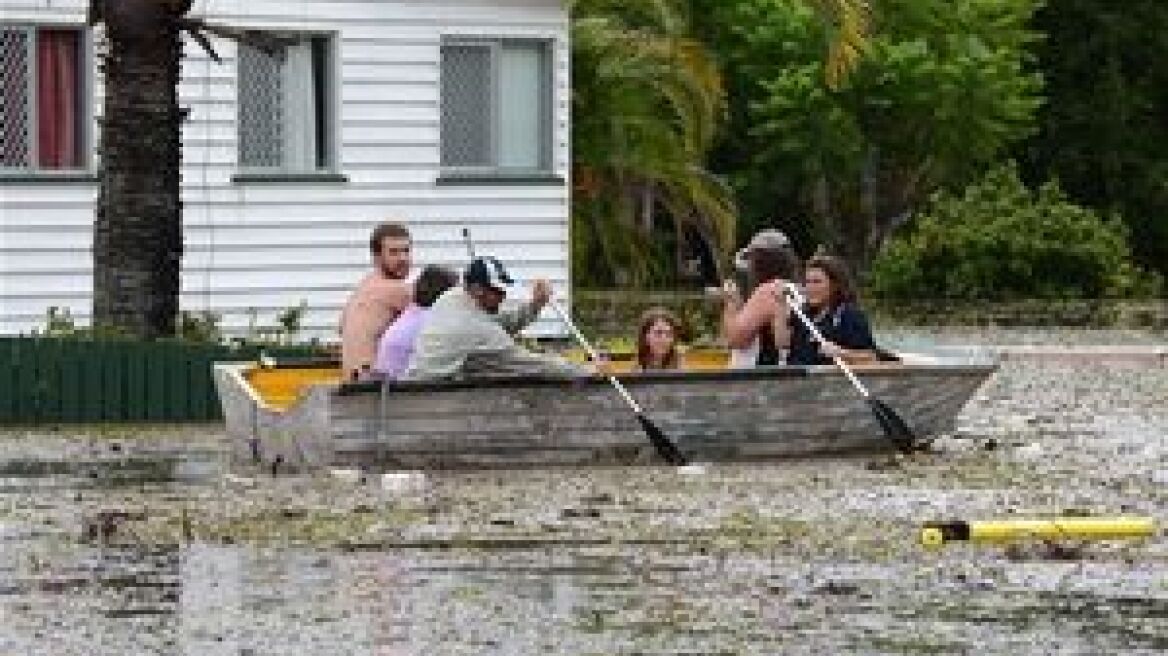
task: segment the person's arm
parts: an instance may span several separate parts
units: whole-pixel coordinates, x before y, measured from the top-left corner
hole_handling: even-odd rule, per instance
[[[826,341],[820,345],[820,352],[829,357],[840,357],[845,363],[853,365],[858,364],[865,364],[875,362],[879,359],[874,350],[862,349],[850,349],[842,347],[835,343],[830,341]]]
[[[775,298],[776,282],[773,281],[759,285],[744,305],[736,294],[727,294],[722,320],[723,335],[731,348],[739,349],[749,347],[757,335],[760,329],[775,317],[777,306]]]
[[[587,376],[595,371],[553,356],[548,356],[532,353],[516,343],[510,345],[497,351],[479,355],[488,357],[491,362],[491,373],[572,378]]]
[[[545,375],[557,377],[576,377],[590,375],[594,370],[567,361],[557,357],[535,354],[524,348],[497,323],[488,321],[476,327],[476,342],[468,359],[468,373],[487,373],[497,375]]]
[[[850,307],[840,314],[840,324],[836,332],[837,336],[836,342],[827,341],[820,346],[820,352],[829,357],[840,357],[846,364],[865,364],[875,362],[879,359],[875,349],[875,344],[867,317],[858,308]]]
[[[788,304],[785,298],[781,297],[776,299],[776,310],[772,320],[772,328],[777,348],[784,349],[789,349],[791,345],[791,321],[792,313]]]
[[[738,285],[731,280],[727,280],[723,285],[722,296],[723,306],[721,316],[721,324],[722,334],[731,349],[742,349],[747,347],[743,342],[739,333],[736,329],[737,317],[741,312],[744,304]]]
[[[542,308],[535,308],[532,303],[528,302],[523,304],[517,308],[505,310],[500,310],[498,314],[494,317],[496,322],[510,335],[516,335],[536,320]]]
[[[514,310],[500,311],[495,317],[497,323],[503,327],[505,331],[511,335],[515,335],[536,320],[551,297],[551,286],[546,280],[539,279],[534,282],[531,300]]]

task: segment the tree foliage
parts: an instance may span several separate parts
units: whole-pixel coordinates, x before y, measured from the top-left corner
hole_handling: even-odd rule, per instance
[[[1018,151],[1029,180],[1058,177],[1072,199],[1103,211],[1120,213],[1132,232],[1134,253],[1141,262],[1168,275],[1168,64],[1168,3],[1161,0],[1061,0],[1045,3],[1032,24],[1046,36],[1034,45],[1038,67],[1045,77],[1048,99],[1039,116],[1041,130]]]
[[[1096,298],[1153,294],[1160,287],[1157,278],[1133,266],[1125,227],[1119,220],[1102,218],[1096,211],[1073,204],[1053,181],[1032,192],[1022,182],[1013,164],[995,168],[959,195],[942,192],[934,197],[909,234],[893,240],[875,263],[870,288],[875,295],[891,298],[990,300]]]
[[[885,240],[934,189],[966,182],[1032,129],[1041,84],[1039,76],[1026,70],[1027,46],[1036,36],[1026,28],[1036,0],[956,0],[947,3],[889,0],[873,3],[871,39],[859,64],[837,91],[832,89],[821,74],[822,44],[831,37],[830,28],[801,0],[737,0],[711,7],[717,29],[710,37],[724,58],[732,102],[732,122],[717,165],[733,169],[745,211],[757,216],[813,216],[816,230],[808,236],[847,256],[862,271]]]
[[[718,252],[727,253],[734,243],[737,217],[729,187],[703,168],[706,153],[724,115],[725,99],[719,70],[702,45],[688,36],[689,22],[685,3],[678,0],[659,0],[632,4],[607,0],[579,0],[572,5],[574,145],[574,223],[577,254],[586,253],[576,277],[584,280],[595,271],[598,258],[626,284],[641,285],[652,275],[652,221],[658,215],[668,216],[678,232],[697,230]]]
[[[725,264],[735,245],[738,214],[732,189],[722,177],[712,174],[706,166],[709,151],[725,121],[726,99],[721,70],[708,46],[695,37],[690,11],[700,12],[704,26],[710,18],[701,3],[690,0],[651,0],[633,3],[616,0],[575,0],[572,7],[575,190],[573,214],[575,279],[589,283],[643,285],[647,280],[662,278],[665,261],[677,264],[686,239],[695,234],[713,253],[716,266]],[[867,36],[869,12],[864,0],[802,0],[804,9],[818,18],[826,36],[820,72],[824,85],[840,85],[861,59]],[[659,217],[672,224],[672,243],[663,243],[660,231],[652,228]]]

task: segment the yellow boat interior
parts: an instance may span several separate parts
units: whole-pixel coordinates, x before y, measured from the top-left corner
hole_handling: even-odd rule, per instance
[[[334,360],[303,363],[277,363],[273,365],[257,364],[245,370],[243,375],[256,395],[267,409],[278,412],[283,412],[294,406],[311,385],[339,383],[341,376],[339,366]],[[721,371],[730,367],[730,350],[714,347],[683,349],[680,353],[681,371]],[[634,371],[635,356],[632,352],[602,352],[601,372],[619,375]],[[899,366],[920,360],[918,355],[899,353],[879,362],[853,366],[855,370],[860,371]],[[570,361],[582,363],[587,362],[589,358],[581,348],[557,352]]]
[[[244,375],[252,389],[269,409],[283,411],[293,407],[310,385],[336,383],[341,380],[340,367],[330,364],[287,366],[261,366],[257,364],[246,371]],[[729,365],[729,352],[723,349],[692,349],[682,352],[681,363],[682,370],[691,371],[723,370]],[[601,367],[605,372],[618,374],[632,372],[635,359],[633,353],[604,353],[606,360]],[[581,349],[567,351],[561,354],[571,361],[586,362],[587,356]]]

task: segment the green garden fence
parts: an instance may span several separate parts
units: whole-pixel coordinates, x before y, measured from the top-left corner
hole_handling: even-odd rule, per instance
[[[256,359],[261,352],[276,357],[305,357],[322,355],[320,347],[306,346],[261,347],[195,343],[175,341],[141,342],[137,341],[39,337],[1,337],[0,342],[0,425],[59,423],[184,422],[211,421],[222,418],[210,370],[215,361]]]

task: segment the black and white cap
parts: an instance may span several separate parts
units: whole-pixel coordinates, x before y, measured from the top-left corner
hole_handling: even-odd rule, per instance
[[[471,262],[464,275],[464,281],[468,284],[477,283],[505,292],[516,282],[509,276],[502,264],[497,258],[489,256],[477,257]]]

